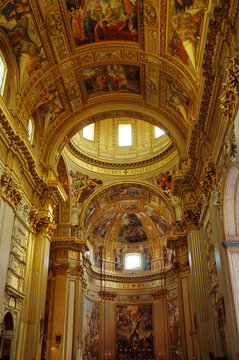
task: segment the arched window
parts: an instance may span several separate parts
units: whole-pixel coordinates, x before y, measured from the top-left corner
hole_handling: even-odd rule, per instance
[[[140,270],[142,266],[141,255],[140,253],[127,253],[125,256],[125,270]]]
[[[32,119],[30,118],[28,121],[28,138],[31,144],[33,143],[34,133],[34,123]]]
[[[1,52],[0,53],[0,92],[2,96],[3,93],[5,82],[7,71],[7,66],[4,58]]]

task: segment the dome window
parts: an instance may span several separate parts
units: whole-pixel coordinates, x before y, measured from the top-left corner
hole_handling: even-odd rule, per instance
[[[121,146],[131,146],[132,144],[132,128],[131,124],[119,124],[118,127],[118,145]]]
[[[91,141],[95,140],[94,139],[94,123],[91,124],[83,128],[83,137]]]
[[[141,269],[141,254],[139,253],[127,253],[125,256],[125,270],[137,270]]]
[[[159,127],[155,126],[155,138],[157,138],[163,135],[164,134],[166,133],[161,129]]]

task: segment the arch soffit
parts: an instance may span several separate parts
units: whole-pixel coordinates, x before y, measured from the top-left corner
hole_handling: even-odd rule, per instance
[[[132,103],[102,103],[99,105],[86,109],[81,113],[75,113],[62,124],[53,124],[42,140],[42,146],[41,150],[42,158],[46,166],[52,167],[56,167],[63,149],[69,140],[83,127],[90,123],[110,118],[123,117],[131,117],[148,122],[165,129],[170,137],[174,139],[177,145],[179,152],[182,157],[186,157],[186,151],[185,134],[179,127],[157,111],[154,111],[145,104],[135,104],[134,110],[132,110]]]

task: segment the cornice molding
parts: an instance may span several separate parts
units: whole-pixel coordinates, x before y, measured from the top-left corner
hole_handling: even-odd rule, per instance
[[[67,147],[77,158],[81,159],[81,160],[94,165],[106,168],[122,169],[123,168],[134,168],[147,166],[160,160],[172,153],[175,149],[175,144],[171,143],[166,149],[159,154],[148,159],[136,162],[126,163],[107,162],[96,159],[94,159],[82,153],[76,148],[72,142],[73,141],[69,141],[67,145]]]
[[[227,249],[239,249],[239,240],[226,240],[222,242],[222,245]]]

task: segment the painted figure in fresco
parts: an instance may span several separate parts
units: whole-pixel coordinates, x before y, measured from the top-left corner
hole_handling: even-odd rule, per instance
[[[41,67],[42,63],[45,59],[42,48],[39,35],[36,30],[33,18],[28,3],[25,1],[15,0],[7,3],[7,4],[1,11],[0,26],[7,34],[18,62],[20,77],[20,83],[22,84],[23,79],[27,80],[28,76]]]
[[[99,360],[99,343],[100,339],[99,334],[99,304],[91,302],[87,300],[85,300],[85,306],[83,326],[83,352],[84,350],[83,359]]]
[[[127,197],[125,196],[132,197],[139,197],[146,198],[147,194],[147,193],[144,189],[138,188],[133,188],[133,187],[131,188],[117,189],[117,188],[110,191],[110,199],[113,200],[122,197]]]
[[[48,90],[41,99],[37,107],[38,112],[40,116],[42,119],[44,129],[47,129],[46,128],[50,122],[54,121],[59,114],[63,111],[63,108],[62,103],[57,90],[58,89],[55,88]]]
[[[116,91],[140,93],[139,68],[135,66],[116,65],[111,65],[97,68],[93,69],[87,69],[83,70],[83,73],[86,89],[89,95],[96,93],[107,92],[118,92]]]
[[[90,194],[92,194],[96,187],[101,186],[103,181],[95,179],[91,179],[87,176],[89,175],[84,175],[78,172],[78,171],[74,174],[71,170],[70,174],[72,178],[72,187],[71,185],[72,193],[72,202],[81,204],[85,201],[84,200],[88,198]]]
[[[128,355],[132,355],[128,357],[137,359],[142,357],[142,353],[146,354],[144,358],[153,358],[153,350],[152,317],[152,306],[146,305],[141,306],[133,305],[134,306],[126,305],[118,305],[116,313],[117,329],[117,353],[119,354],[125,351]]]
[[[109,226],[116,214],[114,211],[108,210],[107,210],[102,217],[99,218],[93,228],[92,233],[94,237],[99,237],[104,238],[104,237]]]
[[[183,43],[182,41],[179,37],[175,31],[174,33],[171,42],[169,45],[170,49],[172,53],[173,54],[177,56],[187,65],[189,65],[188,56],[188,55],[183,45]]]
[[[144,270],[146,271],[150,271],[151,269],[151,260],[152,258],[150,253],[150,249],[148,248],[144,248],[144,260],[143,258],[144,266]]]
[[[154,177],[154,181],[155,185],[159,186],[166,195],[168,196],[168,195],[171,190],[171,185],[172,177],[169,171],[165,172],[158,175],[160,176]]]
[[[127,242],[131,243],[138,242],[142,242],[147,240],[147,236],[145,232],[144,228],[140,220],[137,216],[136,214],[127,214],[123,219],[122,224],[119,231],[118,240],[120,242]]]
[[[165,218],[152,208],[147,206],[146,215],[148,215],[154,223],[156,226],[159,232],[160,236],[164,235],[165,233],[169,232],[170,228],[170,224],[169,223]]]
[[[75,9],[73,6],[71,9],[70,15],[72,26],[73,36],[80,41],[84,41],[86,37],[85,36],[83,22],[83,17],[84,11],[82,8],[82,6],[81,5],[79,9]]]
[[[94,41],[109,40],[127,40],[136,41],[138,40],[137,31],[137,19],[136,0],[115,0],[109,3],[107,0],[87,0],[81,2],[81,4],[68,0],[67,3],[72,30],[76,45],[87,43]]]
[[[116,248],[115,251],[115,271],[119,271],[119,272],[123,271],[123,249],[121,248]]]
[[[172,8],[172,16],[171,20],[172,30],[171,40],[169,46],[171,53],[175,55],[181,59],[184,63],[184,64],[192,66],[195,70],[196,66],[196,58],[197,54],[196,52],[200,39],[200,27],[203,17],[206,6],[205,1],[201,0],[194,1],[190,0],[175,0],[175,7]]]
[[[188,117],[189,106],[189,102],[190,104],[189,98],[185,93],[183,89],[175,82],[174,83],[171,79],[169,80],[168,78],[167,83],[167,104],[172,107],[183,116],[186,121]]]
[[[174,250],[167,248],[165,248],[164,251],[164,266],[166,267],[170,264],[174,262],[174,257],[175,255]]]
[[[102,268],[102,258],[103,246],[98,244],[95,244],[95,253],[94,251],[95,257],[95,266],[98,268]]]
[[[188,8],[193,5],[194,1],[192,0],[175,0],[175,8],[179,10],[184,10],[184,12],[186,8]]]
[[[184,41],[188,40],[193,42],[197,42],[199,39],[199,35],[198,30],[199,32],[199,27],[203,14],[203,10],[202,10],[195,13],[191,13],[187,12],[178,14],[174,17],[172,19],[172,23],[177,33],[182,41]]]

